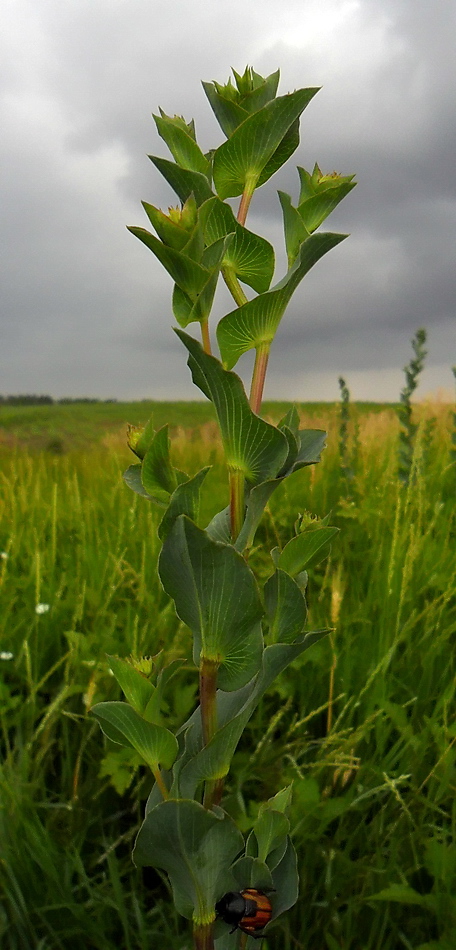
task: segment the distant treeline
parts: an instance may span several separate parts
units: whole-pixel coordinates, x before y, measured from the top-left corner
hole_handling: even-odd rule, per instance
[[[114,403],[118,400],[114,398],[104,399],[85,397],[75,397],[77,398],[66,397],[59,399],[55,399],[49,395],[24,394],[14,395],[8,395],[4,396],[0,394],[0,404],[17,405],[40,405],[61,404],[84,403]]]

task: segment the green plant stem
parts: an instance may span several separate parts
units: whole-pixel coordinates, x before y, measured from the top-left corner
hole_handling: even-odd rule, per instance
[[[228,266],[222,267],[222,275],[225,282],[236,303],[239,307],[248,302],[248,299],[241,287],[237,278],[236,277],[234,269]]]
[[[164,800],[167,800],[169,796],[168,791],[164,783],[160,770],[157,768],[152,769],[153,774],[156,782],[159,788]]]
[[[195,950],[214,950],[213,924],[212,922],[207,924],[194,925],[193,936]]]
[[[203,320],[205,321],[201,321],[201,331],[203,347],[204,351],[209,355],[212,355],[211,344],[210,340],[208,324],[208,320]]]
[[[200,663],[199,684],[200,702],[202,725],[202,729],[204,745],[208,744],[215,733],[217,728],[217,714],[216,699],[217,677],[219,662],[203,656]]]
[[[262,399],[270,348],[270,342],[259,344],[256,350],[256,355],[252,379],[250,398],[250,406],[253,412],[259,415]]]
[[[244,500],[245,492],[245,481],[243,472],[237,469],[232,469],[229,476],[230,482],[230,524],[232,541],[234,542],[240,533],[244,520],[244,514],[245,504]]]

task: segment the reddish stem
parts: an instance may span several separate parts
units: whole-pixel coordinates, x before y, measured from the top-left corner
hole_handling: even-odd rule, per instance
[[[253,412],[259,415],[262,399],[270,348],[270,342],[260,344],[256,350],[256,356],[252,379],[250,398],[250,406]]]

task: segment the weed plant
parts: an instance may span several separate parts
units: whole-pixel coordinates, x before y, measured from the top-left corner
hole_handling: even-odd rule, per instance
[[[298,854],[301,888],[299,902],[264,941],[268,950],[360,950],[454,950],[456,929],[454,654],[456,611],[454,480],[449,462],[452,408],[430,404],[418,409],[410,485],[404,489],[397,480],[398,421],[393,409],[359,413],[359,452],[353,499],[346,499],[337,448],[338,408],[319,406],[300,410],[301,422],[329,428],[328,447],[317,469],[292,476],[271,499],[254,554],[260,571],[262,553],[288,537],[297,512],[332,513],[333,523],[343,527],[330,561],[310,572],[309,623],[316,628],[332,616],[333,634],[291,665],[266,695],[243,736],[227,786],[227,807],[246,832],[256,819],[256,801],[293,780],[292,835]],[[72,407],[74,427],[98,430],[94,447],[58,454],[34,450],[34,434],[16,424],[16,450],[3,452],[0,479],[0,620],[2,739],[0,782],[0,946],[6,950],[103,950],[189,947],[186,923],[172,911],[166,882],[156,872],[135,870],[130,857],[132,840],[150,790],[150,778],[137,758],[105,740],[86,710],[99,699],[121,698],[105,655],[154,654],[165,648],[167,660],[191,657],[191,643],[156,578],[158,514],[130,493],[119,477],[128,458],[116,419],[109,432],[97,423],[99,407]],[[221,465],[221,450],[213,423],[207,417],[189,439],[176,426],[171,443],[174,461],[191,473],[206,464]],[[166,717],[171,730],[187,718],[196,703],[197,675],[189,661],[174,682]],[[48,431],[66,443],[58,407],[36,407],[48,412]],[[423,463],[423,434],[427,419],[434,419],[431,449]],[[216,471],[209,496],[215,512],[227,501],[217,495],[221,482]],[[265,404],[266,414],[279,419],[284,408]],[[163,406],[167,420],[174,407]]]

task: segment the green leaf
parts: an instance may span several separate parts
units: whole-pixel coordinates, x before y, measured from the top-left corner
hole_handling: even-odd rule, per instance
[[[272,899],[273,909],[272,919],[274,920],[280,915],[291,908],[296,902],[298,898],[299,886],[299,881],[297,865],[297,856],[294,847],[290,838],[288,836],[285,853],[279,863],[271,869],[272,873],[272,879],[275,892]]]
[[[302,633],[306,620],[307,614],[306,601],[296,581],[282,569],[278,569],[267,581],[264,588],[265,607],[268,617],[271,641],[292,643],[298,635]]]
[[[142,464],[132,464],[123,474],[123,478],[130,489],[150,501],[154,502],[162,507],[166,504],[167,496],[164,501],[163,492],[159,492],[161,497],[156,497],[149,494],[145,489],[142,483],[141,474],[142,468]]]
[[[197,341],[180,330],[175,331],[190,353],[189,365],[194,382],[213,403],[215,407],[225,451],[227,464],[230,469],[243,472],[250,484],[256,484],[276,474],[283,465],[288,453],[288,446],[286,438],[282,432],[253,413],[249,406],[242,382],[236,374],[226,371],[217,359],[205,353]]]
[[[164,177],[179,197],[182,203],[186,202],[190,195],[193,194],[198,205],[202,204],[204,201],[213,196],[213,192],[205,175],[186,169],[184,169],[169,160],[150,155],[149,158]]]
[[[189,232],[180,225],[173,221],[161,210],[148,203],[143,201],[142,204],[151,223],[161,241],[166,245],[178,251],[182,251],[189,239]]]
[[[180,516],[165,540],[159,562],[160,579],[167,593],[174,599],[178,617],[191,628],[194,638],[193,659],[198,667],[201,655],[221,664],[217,678],[221,688],[234,691],[247,683],[256,673],[260,664],[263,646],[261,627],[262,607],[255,578],[243,558],[231,547],[212,541],[207,534],[185,516]]]
[[[129,231],[136,236],[152,251],[168,272],[177,285],[191,297],[197,296],[203,289],[210,277],[210,273],[205,268],[182,252],[166,245],[160,240],[145,229],[140,227],[128,227]]]
[[[217,326],[217,337],[223,362],[228,369],[232,368],[243,353],[264,343],[271,343],[293,293],[303,278],[320,258],[344,239],[348,235],[326,233],[312,235],[304,241],[294,265],[284,278],[269,291],[260,295],[223,317]]]
[[[213,175],[215,187],[220,198],[224,199],[241,195],[247,187],[250,193],[254,190],[266,165],[270,162],[270,173],[262,176],[262,184],[280,165],[271,161],[285,136],[318,90],[313,88],[299,90],[291,94],[274,99],[266,104],[262,109],[247,117],[232,134],[230,138],[215,151],[213,158]],[[287,147],[283,153],[281,165],[291,153]],[[294,150],[299,142],[293,137]]]
[[[305,228],[311,233],[315,231],[330,214],[340,202],[355,186],[357,182],[342,182],[336,187],[329,187],[322,193],[312,196],[299,205],[297,210]]]
[[[193,919],[197,924],[214,920],[216,901],[233,887],[233,879],[229,867],[244,846],[243,837],[232,819],[219,808],[209,811],[197,802],[186,800],[171,800],[161,803],[149,811],[138,834],[133,855],[136,866],[150,866],[164,870],[170,879],[175,907],[182,916]]]
[[[229,137],[246,117],[260,109],[276,95],[280,74],[279,70],[265,78],[248,67],[241,78],[233,69],[237,88],[234,87],[230,78],[225,86],[215,82],[203,82],[202,84],[215,115],[225,135]]]
[[[261,670],[254,680],[235,692],[229,693],[221,690],[217,690],[217,721],[220,727],[207,746],[202,747],[201,718],[199,707],[182,729],[188,729],[188,742],[185,755],[180,762],[180,775],[174,793],[178,793],[185,797],[193,797],[199,784],[206,780],[213,780],[225,777],[228,773],[235,750],[246,725],[263,695],[277,676],[295,659],[329,632],[327,629],[308,633],[293,644],[274,644],[264,649]]]
[[[155,435],[155,431],[153,425],[153,419],[150,418],[145,426],[134,426],[129,424],[127,428],[127,443],[129,448],[142,460]]]
[[[299,573],[310,565],[318,563],[326,557],[330,550],[330,544],[334,536],[340,530],[335,527],[316,527],[303,532],[289,541],[278,557],[277,566],[282,570],[293,576]]]
[[[171,732],[163,727],[147,721],[136,712],[128,703],[120,702],[101,702],[92,707],[90,711],[98,720],[103,731],[108,738],[124,746],[134,748],[142,757],[153,771],[161,765],[166,769],[171,769],[178,752],[178,745],[177,740]]]
[[[206,244],[210,245],[229,233],[233,233],[233,238],[225,253],[222,266],[231,268],[234,272],[238,279],[252,287],[258,294],[268,290],[274,272],[275,260],[273,247],[263,238],[250,231],[238,223],[230,206],[224,203],[218,197],[213,197],[202,205],[199,212],[199,217],[203,230]]]
[[[265,862],[272,851],[279,847],[287,836],[290,827],[290,823],[288,819],[283,813],[270,809],[264,809],[255,822],[253,828],[258,846],[258,857],[260,861]]]
[[[161,541],[165,540],[179,515],[184,514],[188,516],[192,521],[196,521],[198,517],[200,498],[200,490],[203,481],[211,467],[206,467],[201,470],[194,476],[178,486],[171,496],[169,505],[158,528],[158,534]]]
[[[114,656],[108,656],[108,663],[128,702],[138,714],[143,715],[149,701],[155,692],[155,687],[146,676],[145,676],[130,663],[124,660]]]
[[[285,239],[288,263],[290,269],[298,255],[301,244],[309,237],[309,233],[297,209],[292,206],[290,196],[284,192],[278,191],[280,202],[282,207]]]
[[[185,125],[162,113],[161,116],[153,115],[159,135],[163,138],[171,152],[175,161],[181,168],[205,175],[207,177],[210,172],[210,163],[204,155]]]
[[[168,433],[168,425],[164,425],[155,435],[152,442],[143,459],[141,475],[143,487],[150,496],[156,497],[166,502],[177,487],[176,473],[170,461],[170,445]]]

